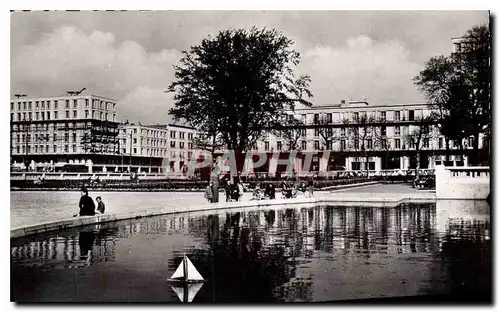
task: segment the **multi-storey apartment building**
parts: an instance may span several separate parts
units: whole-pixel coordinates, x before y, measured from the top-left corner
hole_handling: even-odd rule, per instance
[[[118,123],[116,119],[116,101],[102,96],[77,94],[57,97],[44,97],[32,98],[20,97],[10,101],[11,151],[11,162],[15,167],[22,168],[28,166],[34,169],[38,167],[65,167],[65,171],[84,166],[89,162],[96,163],[113,161],[111,156],[119,154],[118,139]]]
[[[137,171],[146,170],[153,172],[165,171],[168,172],[180,172],[184,166],[193,155],[193,139],[197,132],[192,128],[174,124],[156,125],[122,124],[120,127],[120,141],[121,153],[125,158],[129,157],[132,161],[133,167],[135,165],[140,166]]]
[[[193,157],[198,154],[193,145],[193,141],[197,134],[196,130],[191,127],[181,125],[169,124],[164,125],[156,125],[152,127],[165,128],[168,130],[168,154],[166,158],[167,165],[168,170],[172,172],[177,172],[183,169]]]
[[[93,95],[83,95],[74,92],[70,95],[55,97],[42,97],[34,98],[20,97],[10,101],[11,116],[11,164],[13,169],[72,171],[158,172],[181,171],[193,154],[193,141],[195,129],[179,125],[137,125],[125,123],[119,123],[116,119],[117,101],[105,97]]]
[[[295,110],[293,116],[304,124],[294,128],[291,134],[290,129],[284,128],[277,134],[268,133],[257,143],[256,150],[270,154],[277,152],[286,153],[291,150],[299,151],[294,166],[297,171],[304,166],[304,152],[314,153],[310,170],[315,171],[356,170],[411,169],[417,167],[417,149],[420,156],[420,168],[431,168],[444,162],[448,165],[462,166],[467,163],[467,155],[472,146],[473,137],[463,141],[462,149],[457,142],[449,141],[449,150],[446,150],[445,138],[440,134],[436,124],[423,121],[431,114],[432,108],[426,104],[371,105],[366,102],[343,102],[340,104],[299,109]],[[418,140],[418,133],[424,127],[428,127]],[[270,165],[269,172],[275,170],[276,166]]]

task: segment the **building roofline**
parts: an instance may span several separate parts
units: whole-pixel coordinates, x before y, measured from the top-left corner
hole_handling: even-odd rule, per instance
[[[93,94],[89,96],[96,97],[106,99],[114,101],[119,101],[116,99],[112,98],[99,95],[95,95]]]
[[[341,104],[337,104],[319,105],[310,107],[302,108],[297,108],[293,111],[306,111],[322,109],[344,109],[353,108],[374,109],[378,109],[388,107],[395,107],[418,106],[429,106],[433,104],[419,102],[421,103],[397,103],[393,104],[373,105],[360,105],[354,106],[356,105],[350,105],[347,103],[343,105]],[[355,103],[350,103],[353,104]]]
[[[182,125],[172,124],[168,124],[169,127],[175,127],[187,129],[194,130],[196,129],[193,127]]]
[[[63,98],[66,99],[73,98],[77,99],[80,98],[91,97],[109,100],[112,101],[117,102],[117,100],[115,99],[99,95],[89,94],[81,94],[77,95],[69,95],[51,96],[47,96],[29,97],[11,98],[10,101],[30,101],[44,99],[54,99],[54,100]]]
[[[157,124],[155,125],[143,125],[143,126],[160,129],[166,129],[169,127],[185,128],[186,129],[195,130],[195,128],[193,127],[181,125],[173,124]]]

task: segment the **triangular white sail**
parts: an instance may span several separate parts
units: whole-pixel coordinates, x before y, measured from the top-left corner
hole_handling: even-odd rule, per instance
[[[188,302],[192,302],[197,293],[201,288],[203,285],[203,283],[198,283],[196,284],[190,284],[188,288]]]
[[[195,281],[203,281],[204,279],[186,255],[185,260],[186,260],[188,265],[187,269],[188,275],[186,278],[186,280]]]
[[[183,302],[184,300],[184,287],[172,287],[174,286],[171,287],[177,295],[180,301]]]
[[[178,267],[172,276],[171,279],[175,279],[184,277],[184,271],[183,267],[184,263],[184,259],[183,259]]]

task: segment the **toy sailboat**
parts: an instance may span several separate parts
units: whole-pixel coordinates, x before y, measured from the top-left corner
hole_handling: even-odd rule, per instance
[[[196,283],[201,283],[205,281],[201,275],[186,255],[183,259],[177,269],[169,280],[169,281],[173,282]]]
[[[203,285],[205,281],[201,275],[186,255],[183,259],[177,269],[172,276],[168,281],[169,281],[177,285],[171,287],[177,295],[181,302],[191,302],[194,298]]]

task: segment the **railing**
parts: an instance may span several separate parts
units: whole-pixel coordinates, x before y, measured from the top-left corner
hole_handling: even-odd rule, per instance
[[[490,176],[490,168],[488,167],[445,167],[445,171],[446,169],[449,173],[450,178],[459,178],[463,177],[474,178],[489,178]]]
[[[11,180],[30,180],[34,181],[39,179],[48,180],[102,180],[100,181],[111,180],[120,181],[132,179],[130,173],[67,173],[69,172],[61,173],[45,172],[47,173],[35,172],[11,172],[10,176]],[[181,172],[174,172],[172,173],[136,173],[135,176],[140,180],[153,180],[176,179],[187,179]]]
[[[41,179],[46,180],[99,180],[104,181],[108,180],[119,181],[132,180],[130,173],[105,172],[91,173],[80,173],[66,172],[62,173],[56,172],[11,172],[10,176],[11,180],[25,180],[32,181]],[[295,174],[282,172],[282,173],[275,175],[281,178],[292,178],[296,176],[301,178],[328,179],[333,179],[355,177],[364,177],[369,176],[374,177],[397,176],[413,176],[417,174],[415,169],[404,170],[396,169],[390,169],[388,170],[346,170],[324,171],[296,172]],[[134,173],[135,177],[140,180],[154,180],[177,179],[189,179],[189,177],[180,172],[168,172],[166,173]],[[466,170],[462,168],[451,168],[454,177],[465,176],[469,175],[481,177],[484,175],[490,176],[488,170],[481,167],[473,167]],[[266,172],[258,173],[246,175],[250,178],[266,178],[274,176]],[[419,169],[420,175],[434,175],[434,169]],[[468,171],[465,175],[459,175],[464,171]],[[478,175],[477,170],[483,173]]]
[[[490,195],[490,167],[445,167],[441,165],[436,167],[436,195],[437,199],[475,199],[484,200]]]

